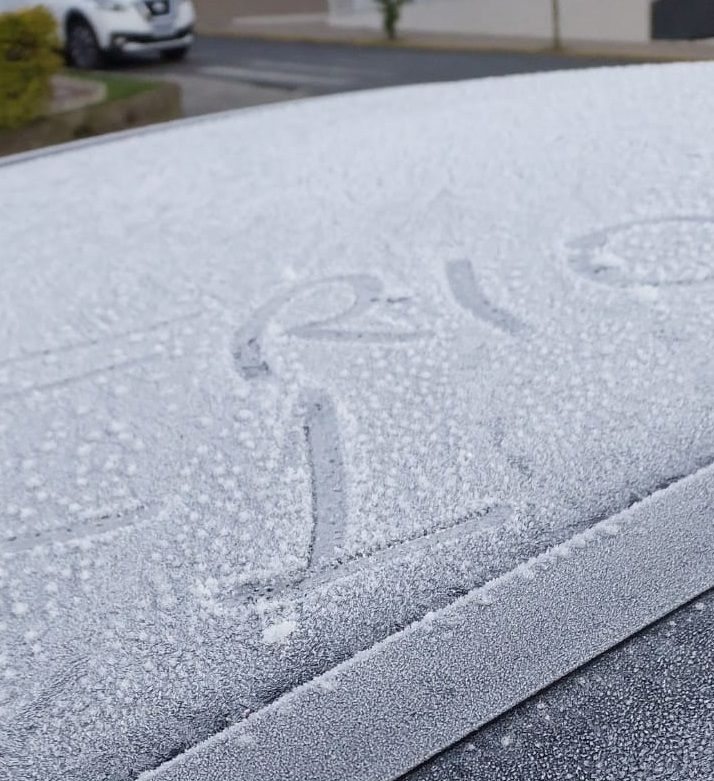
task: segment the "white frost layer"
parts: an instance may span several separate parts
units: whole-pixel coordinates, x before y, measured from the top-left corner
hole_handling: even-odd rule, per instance
[[[0,760],[11,779],[81,781],[98,776],[124,781],[214,734],[330,667],[705,463],[714,457],[712,334],[714,330],[714,188],[712,65],[684,65],[603,70],[402,89],[311,101],[178,126],[0,169]],[[263,643],[266,626],[288,620],[300,626],[280,643]]]
[[[190,781],[194,779],[244,781],[303,781],[338,781],[347,777],[356,781],[396,778],[569,672],[714,585],[714,467],[708,467],[619,515],[614,521],[604,521],[492,582],[296,690],[254,716],[143,777],[140,781]],[[501,743],[506,748],[513,739],[505,736]]]
[[[264,629],[262,634],[264,643],[269,644],[282,643],[294,632],[298,625],[295,621],[283,621],[276,624],[272,624]]]

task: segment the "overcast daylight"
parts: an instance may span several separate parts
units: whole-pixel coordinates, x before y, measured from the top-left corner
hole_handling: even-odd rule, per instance
[[[0,0],[0,781],[714,781],[714,1],[699,0]]]

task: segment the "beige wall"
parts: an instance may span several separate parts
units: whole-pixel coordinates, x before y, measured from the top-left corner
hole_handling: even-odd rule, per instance
[[[400,25],[401,30],[450,33],[473,33],[492,36],[523,36],[548,38],[551,32],[550,0],[429,0],[410,4],[403,7]],[[346,14],[333,14],[332,21],[341,25],[376,27],[380,25],[380,17],[378,12],[370,10]]]
[[[584,40],[634,42],[644,42],[650,40],[650,12],[652,0],[561,0],[561,27],[564,40]]]
[[[200,27],[204,29],[220,30],[224,28],[228,20],[238,17],[263,16],[270,15],[326,12],[328,5],[328,0],[194,0]]]
[[[264,16],[276,14],[289,14],[326,12],[328,8],[328,0],[193,0],[199,13],[203,12],[209,15],[215,10],[215,6],[219,6],[234,16]]]
[[[552,39],[552,0],[416,0],[404,7],[400,27],[403,31],[471,34],[475,35],[524,37],[538,39]],[[640,41],[649,40],[649,24],[651,0],[560,0],[561,30],[563,40]],[[334,25],[376,28],[380,26],[380,15],[374,8],[374,0],[330,0],[330,21]]]

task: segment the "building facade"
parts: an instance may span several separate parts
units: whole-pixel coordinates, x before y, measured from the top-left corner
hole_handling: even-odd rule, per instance
[[[714,37],[714,0],[411,0],[402,9],[401,29],[406,32],[427,32],[552,40],[557,31],[563,42],[603,41],[644,43],[653,39],[690,39]],[[382,22],[375,0],[329,0],[331,25],[378,28]]]

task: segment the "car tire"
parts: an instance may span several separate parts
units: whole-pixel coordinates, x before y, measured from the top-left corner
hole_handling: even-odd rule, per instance
[[[82,19],[77,19],[70,22],[67,33],[66,50],[69,63],[77,68],[90,70],[99,68],[103,65],[104,57],[96,36],[90,24]]]
[[[178,62],[184,60],[188,54],[190,47],[186,46],[179,47],[168,49],[161,51],[161,59],[168,62]]]

